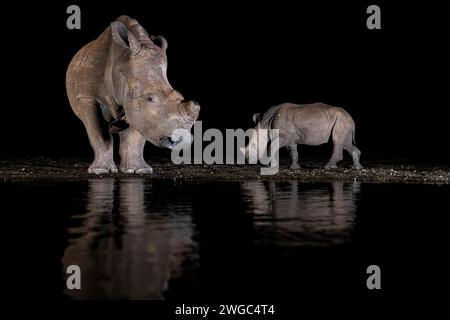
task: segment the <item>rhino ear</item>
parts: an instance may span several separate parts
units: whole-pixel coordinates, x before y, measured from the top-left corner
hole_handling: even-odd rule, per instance
[[[151,36],[151,40],[162,49],[162,51],[166,52],[168,45],[167,40],[162,36]]]
[[[253,120],[255,124],[258,124],[260,121],[260,113],[255,113],[253,116]]]
[[[139,52],[142,46],[138,39],[128,30],[124,23],[120,21],[115,21],[111,23],[111,32],[113,41],[122,47],[130,50],[133,55]]]

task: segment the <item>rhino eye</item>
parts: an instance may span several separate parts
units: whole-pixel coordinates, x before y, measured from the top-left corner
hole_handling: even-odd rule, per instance
[[[153,102],[154,100],[152,96],[148,96],[147,99],[148,102]]]

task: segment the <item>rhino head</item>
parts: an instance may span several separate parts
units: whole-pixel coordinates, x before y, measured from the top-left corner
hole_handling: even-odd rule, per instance
[[[197,118],[200,110],[199,104],[194,101],[185,101],[182,95],[171,86],[167,78],[167,41],[162,37],[150,37],[144,29],[136,20],[125,17],[111,23],[110,27],[112,39],[110,75],[110,81],[117,103],[123,107],[124,119],[128,125],[137,130],[142,136],[155,145],[168,148],[172,148],[179,143],[192,143],[192,138],[189,131]],[[173,138],[172,133],[177,129],[184,129],[185,134]]]
[[[249,142],[245,147],[241,147],[239,150],[244,156],[247,161],[253,161],[260,160],[259,156],[261,152],[258,147],[259,146],[258,141],[259,136],[260,137],[261,133],[261,129],[265,129],[261,127],[261,117],[260,113],[255,113],[253,116],[253,120],[255,124],[255,128],[252,130],[249,138]]]

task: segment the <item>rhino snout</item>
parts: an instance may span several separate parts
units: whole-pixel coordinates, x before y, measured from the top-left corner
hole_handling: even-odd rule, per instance
[[[171,149],[178,145],[182,145],[186,144],[188,145],[192,144],[193,139],[192,135],[188,129],[177,129],[173,131],[171,135],[165,136],[160,140],[162,140],[160,144],[160,146]]]
[[[189,102],[185,102],[181,103],[181,107],[183,116],[189,121],[195,121],[198,117],[200,109],[200,105],[195,101],[187,101]]]

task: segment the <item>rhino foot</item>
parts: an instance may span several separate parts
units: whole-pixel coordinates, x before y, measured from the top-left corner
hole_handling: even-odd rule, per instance
[[[289,168],[292,170],[300,169],[300,165],[298,164],[291,164]]]
[[[353,164],[352,169],[359,170],[360,170],[364,168],[359,164],[355,165],[354,166]]]
[[[122,167],[120,168],[121,172],[128,174],[149,174],[153,173],[153,170],[151,166],[147,165],[143,166],[137,167]]]
[[[113,164],[109,166],[99,166],[95,164],[91,164],[88,169],[88,173],[93,174],[100,174],[117,173],[118,171],[117,167]]]
[[[326,164],[324,168],[328,170],[331,169],[337,169],[337,165],[335,164]]]

